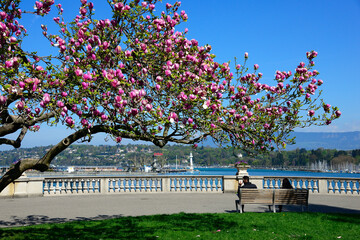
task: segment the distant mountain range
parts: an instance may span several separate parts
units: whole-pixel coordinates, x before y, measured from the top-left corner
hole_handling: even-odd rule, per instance
[[[286,150],[293,150],[299,148],[299,149],[304,148],[308,150],[321,148],[328,149],[347,150],[360,149],[360,131],[356,131],[354,132],[294,132],[291,136],[295,136],[296,138],[295,140],[296,144],[287,146]],[[216,147],[212,140],[207,140],[201,145],[205,146]]]

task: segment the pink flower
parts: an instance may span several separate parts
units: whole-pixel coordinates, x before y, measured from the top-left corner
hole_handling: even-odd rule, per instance
[[[166,76],[170,76],[171,75],[171,71],[170,70],[166,70],[165,73]]]
[[[18,101],[15,105],[15,106],[19,111],[23,110],[25,106],[25,102],[23,101]]]
[[[331,107],[331,105],[329,104],[324,104],[323,107],[325,112],[329,112]]]
[[[342,111],[337,110],[336,112],[335,110],[336,117],[340,117],[342,113],[340,112]]]
[[[45,105],[46,104],[50,102],[50,95],[46,93],[45,93],[43,97],[43,101]]]
[[[178,122],[178,117],[176,113],[172,112],[171,112],[169,117],[168,118],[168,119],[171,123]]]
[[[119,143],[123,140],[122,139],[121,137],[116,137],[116,142]]]
[[[58,101],[57,104],[57,105],[59,108],[63,108],[64,107],[64,103],[62,101]]]
[[[254,64],[254,70],[256,70],[260,67],[259,66],[258,64]]]
[[[145,107],[148,112],[150,112],[152,108],[152,105],[150,104],[146,104],[146,106]]]
[[[314,116],[315,112],[314,110],[310,110],[308,113],[308,114],[310,117]]]
[[[248,57],[248,52],[245,52],[244,56],[246,60]]]
[[[72,126],[74,125],[74,120],[70,117],[66,117],[65,121],[67,125],[71,127]]]
[[[82,82],[82,85],[83,89],[87,89],[89,85],[88,83],[84,82]]]
[[[76,76],[82,76],[83,75],[83,71],[81,69],[77,69],[75,72]]]

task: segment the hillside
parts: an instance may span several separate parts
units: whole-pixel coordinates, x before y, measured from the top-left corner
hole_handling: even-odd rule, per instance
[[[296,137],[296,144],[287,146],[286,150],[293,150],[299,148],[299,149],[304,148],[308,150],[316,149],[321,148],[328,149],[347,150],[360,149],[360,131],[353,132],[295,132],[291,135]],[[200,145],[206,146],[215,147],[217,146],[210,140],[208,140]]]

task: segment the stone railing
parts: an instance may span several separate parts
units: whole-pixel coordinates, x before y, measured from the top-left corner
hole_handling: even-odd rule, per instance
[[[306,177],[288,177],[292,185],[296,189],[309,189],[310,193],[331,194],[338,194],[359,195],[360,193],[360,178],[336,178],[310,177],[312,178]],[[280,188],[283,177],[263,177],[263,189],[269,189]]]
[[[0,193],[0,197],[19,197],[42,196],[105,194],[140,193],[175,193],[179,192],[202,193],[235,193],[237,190],[239,177],[233,176],[160,176],[133,176],[99,177],[96,176],[86,177],[79,176],[75,177],[44,177],[40,178],[26,177],[22,177],[11,184]],[[288,177],[294,188],[305,189],[309,189],[311,194],[333,194],[356,195],[360,195],[360,178],[327,178],[305,177]],[[269,189],[280,188],[283,177],[274,177],[250,176],[251,182],[257,185],[259,189]]]
[[[122,177],[101,177],[93,178],[95,177],[86,178],[88,177],[68,178],[44,178],[44,186],[43,190],[44,196],[50,195],[83,194],[94,194],[98,193],[105,194],[124,193],[153,192],[223,192],[222,185],[222,176],[144,176],[126,176]]]

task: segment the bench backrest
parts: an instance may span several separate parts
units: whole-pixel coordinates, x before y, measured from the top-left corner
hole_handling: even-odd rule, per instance
[[[239,188],[239,197],[241,204],[249,204],[253,203],[254,204],[272,204],[273,202],[273,190],[269,189],[255,189]]]
[[[309,191],[305,189],[253,189],[239,188],[239,196],[240,204],[266,204],[273,205],[271,204],[280,205],[303,205],[307,206],[308,204]]]
[[[308,203],[309,191],[306,189],[295,189],[297,190],[291,189],[276,189],[274,192],[275,196],[274,197],[274,204],[277,204],[282,205],[280,204],[289,205],[306,205],[307,207]]]

